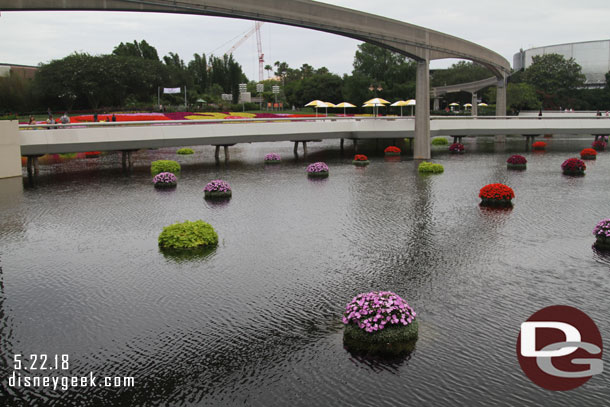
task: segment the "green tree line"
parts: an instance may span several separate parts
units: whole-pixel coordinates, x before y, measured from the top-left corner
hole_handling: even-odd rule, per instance
[[[186,86],[188,104],[195,104],[198,99],[222,106],[221,94],[232,94],[234,103],[238,101],[239,83],[247,83],[249,92],[256,93],[256,82],[247,80],[240,64],[230,55],[220,56],[197,54],[187,63],[177,54],[172,52],[160,58],[155,48],[143,40],[118,44],[108,55],[90,55],[86,53],[74,53],[64,58],[41,64],[33,80],[26,80],[13,75],[0,79],[0,112],[19,112],[55,110],[84,110],[106,108],[149,109],[157,104],[158,88]],[[315,99],[333,102],[347,101],[357,105],[373,97],[381,97],[391,101],[415,98],[416,63],[402,55],[367,43],[359,45],[354,57],[352,73],[341,76],[332,73],[325,67],[316,68],[308,64],[293,69],[285,62],[278,61],[265,67],[269,76],[272,72],[275,77],[264,81],[265,91],[262,95],[265,101],[274,101],[276,97],[286,105],[300,107]],[[548,54],[534,57],[531,66],[524,71],[515,73],[510,77],[507,89],[509,111],[543,108],[610,109],[610,75],[607,75],[607,86],[602,89],[585,89],[581,67],[572,59],[566,60],[562,55]],[[430,86],[442,86],[474,81],[491,77],[490,71],[476,63],[461,61],[446,69],[431,71]],[[454,102],[462,104],[472,101],[469,93],[452,93],[444,96],[442,107]],[[180,105],[184,104],[184,95],[162,95],[161,104]],[[495,105],[495,86],[479,92],[485,102]],[[281,90],[278,96],[271,92],[272,85],[279,85]]]

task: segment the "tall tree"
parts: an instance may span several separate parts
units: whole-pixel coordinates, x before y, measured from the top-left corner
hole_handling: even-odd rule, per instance
[[[561,54],[547,54],[532,57],[532,64],[524,71],[525,82],[535,87],[544,103],[545,107],[566,106],[572,97],[572,93],[585,85],[585,77],[579,64],[572,58],[566,60]]]

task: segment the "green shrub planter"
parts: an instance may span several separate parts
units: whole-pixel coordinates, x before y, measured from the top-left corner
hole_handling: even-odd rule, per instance
[[[318,172],[309,172],[307,173],[308,177],[313,178],[325,178],[329,176],[329,172],[327,171],[320,171]]]
[[[423,173],[443,173],[444,171],[444,167],[440,164],[432,163],[424,161],[425,162],[420,163],[418,167],[418,172]]]
[[[151,162],[151,173],[153,176],[163,172],[169,172],[177,175],[181,170],[180,164],[175,161],[171,160],[160,160]]]
[[[512,207],[512,201],[509,199],[499,199],[481,198],[482,200],[480,205],[482,206],[493,207]]]
[[[232,197],[232,191],[204,191],[204,195],[205,199],[227,199]]]
[[[573,176],[583,176],[585,175],[585,171],[583,170],[564,170],[562,171],[564,175]]]
[[[352,163],[353,164],[357,166],[366,166],[370,164],[370,161],[368,160],[353,160]]]
[[[527,166],[527,164],[515,164],[507,163],[507,168],[511,170],[526,170]]]
[[[176,153],[182,155],[187,155],[194,154],[194,150],[190,148],[181,148],[177,150]]]
[[[390,356],[396,356],[413,351],[418,337],[418,321],[416,320],[405,326],[387,326],[382,330],[377,332],[369,333],[353,324],[349,324],[345,326],[343,340],[344,345],[348,350],[371,355]]]
[[[202,220],[198,220],[194,222],[188,221],[173,224],[164,228],[158,238],[159,247],[163,250],[197,250],[208,247],[215,246],[218,244],[218,236],[212,226]]]
[[[446,138],[442,137],[436,137],[438,138],[433,138],[431,142],[432,145],[443,146],[445,146],[449,144],[449,142]]]

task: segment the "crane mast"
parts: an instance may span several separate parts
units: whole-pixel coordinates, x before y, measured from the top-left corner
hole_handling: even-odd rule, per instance
[[[250,30],[236,43],[226,52],[227,56],[231,54],[249,38],[252,34],[256,33],[257,49],[257,53],[259,65],[259,81],[264,81],[263,71],[264,73],[264,55],[262,51],[262,44],[261,37],[260,28],[264,23],[255,20],[254,27]]]

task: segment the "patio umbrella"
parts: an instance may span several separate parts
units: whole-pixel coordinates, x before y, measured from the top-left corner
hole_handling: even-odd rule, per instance
[[[375,118],[377,116],[377,112],[376,108],[380,106],[385,106],[384,104],[380,103],[371,103],[369,100],[368,102],[364,102],[366,103],[362,106],[365,107],[373,107],[374,113]],[[388,101],[387,103],[389,103]]]
[[[401,117],[403,114],[403,106],[407,106],[408,104],[408,102],[406,101],[398,101],[396,102],[391,104],[390,106],[400,106],[401,112]]]
[[[306,107],[310,107],[311,106],[315,107],[316,115],[317,118],[317,108],[320,107],[327,107],[327,106],[324,101],[318,100],[313,100],[305,105]]]
[[[350,103],[346,102],[342,102],[336,105],[335,106],[335,107],[340,108],[344,108],[344,115],[346,115],[346,113],[345,109],[349,107],[350,108],[356,107],[356,106]]]
[[[486,107],[489,105],[483,102],[480,103],[478,103],[478,106],[485,107]]]
[[[373,98],[375,99],[371,99],[363,103],[368,104],[370,104],[368,103],[379,105],[390,104],[390,102],[384,99],[380,98]]]
[[[464,104],[464,107],[469,108],[467,107],[472,107],[472,104],[471,103],[468,103]]]
[[[324,102],[322,103],[326,104],[326,116],[327,114],[327,110],[330,106],[330,108],[335,108],[336,106],[336,105],[330,102]]]
[[[411,106],[415,106],[416,104],[416,100],[414,99],[411,99],[407,100],[407,105]],[[413,109],[415,108],[411,108],[411,114],[413,117]]]
[[[451,107],[451,111],[453,111],[455,106],[461,106],[458,103],[454,102],[452,103],[450,103],[449,106]]]

